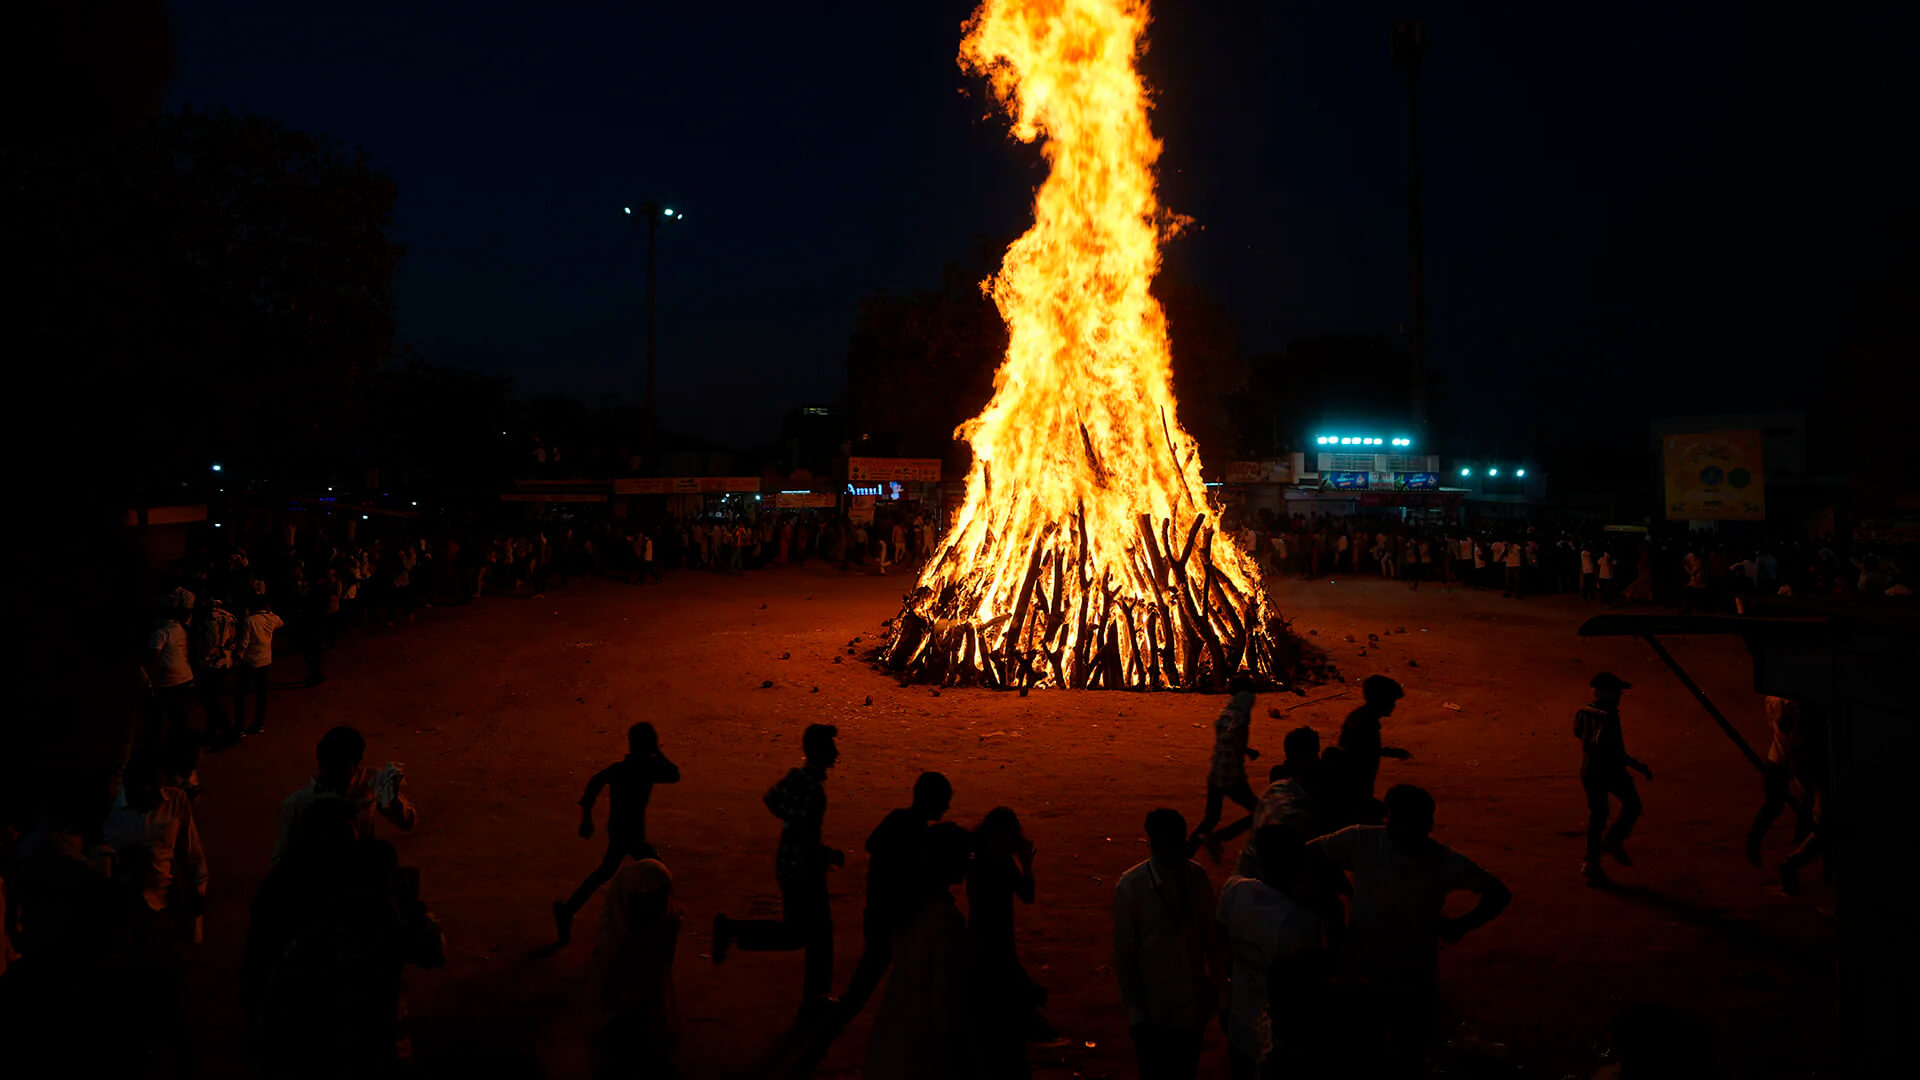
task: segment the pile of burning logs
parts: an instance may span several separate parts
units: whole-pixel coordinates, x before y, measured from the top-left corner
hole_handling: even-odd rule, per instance
[[[1256,581],[1241,587],[1214,564],[1214,533],[1204,512],[1196,515],[1177,549],[1172,521],[1139,514],[1137,535],[1114,566],[1094,566],[1084,510],[1067,525],[1042,527],[1026,554],[1024,575],[1006,610],[981,618],[981,590],[992,587],[989,572],[968,568],[969,555],[950,548],[923,575],[878,659],[905,679],[944,686],[973,685],[1024,691],[1034,687],[1085,689],[1218,689],[1235,673],[1250,674],[1270,686],[1288,677],[1275,643],[1291,635],[1282,621],[1270,617]]]

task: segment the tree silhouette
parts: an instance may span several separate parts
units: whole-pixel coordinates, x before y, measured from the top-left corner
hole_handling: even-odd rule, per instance
[[[8,148],[0,159],[8,185],[7,232],[19,264],[34,269],[23,284],[23,318],[14,329],[40,363],[57,367],[100,420],[131,436],[142,451],[123,475],[137,491],[203,473],[209,460],[233,460],[254,476],[290,479],[319,467],[347,432],[356,383],[384,361],[393,348],[392,282],[400,251],[385,234],[394,202],[394,185],[365,162],[270,120],[219,113],[165,114],[97,138],[58,140]]]

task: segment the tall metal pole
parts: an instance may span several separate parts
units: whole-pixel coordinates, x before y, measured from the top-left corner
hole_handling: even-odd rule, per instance
[[[646,424],[646,465],[650,469],[657,467],[656,456],[655,340],[655,237],[660,220],[660,210],[649,204],[647,218],[646,373],[645,396]]]
[[[1426,362],[1427,353],[1426,303],[1424,273],[1418,97],[1418,77],[1426,46],[1426,28],[1424,23],[1402,21],[1393,26],[1392,51],[1394,64],[1405,76],[1407,87],[1408,221],[1412,301],[1410,336],[1412,420],[1420,435],[1423,449],[1430,446],[1427,438]]]

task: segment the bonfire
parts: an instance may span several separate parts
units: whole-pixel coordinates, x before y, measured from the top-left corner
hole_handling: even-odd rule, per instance
[[[1270,611],[1254,560],[1223,530],[1209,505],[1196,442],[1181,428],[1173,393],[1166,319],[1150,290],[1162,240],[1179,222],[1157,203],[1153,168],[1161,148],[1149,127],[1147,92],[1135,65],[1148,17],[1144,0],[986,0],[967,23],[960,64],[986,77],[1022,142],[1040,140],[1051,171],[1035,196],[1033,226],[1008,248],[998,274],[984,284],[1009,328],[1009,346],[984,412],[955,431],[973,450],[966,496],[907,601],[882,659],[906,679],[1007,688],[1209,688],[1239,671],[1272,681],[1292,665],[1292,637]]]

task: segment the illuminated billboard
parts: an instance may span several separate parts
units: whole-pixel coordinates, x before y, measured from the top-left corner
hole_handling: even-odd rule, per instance
[[[1761,434],[1758,430],[1733,430],[1693,434],[1666,435],[1663,439],[1663,468],[1667,519],[1672,520],[1763,520],[1765,516],[1764,479]]]

